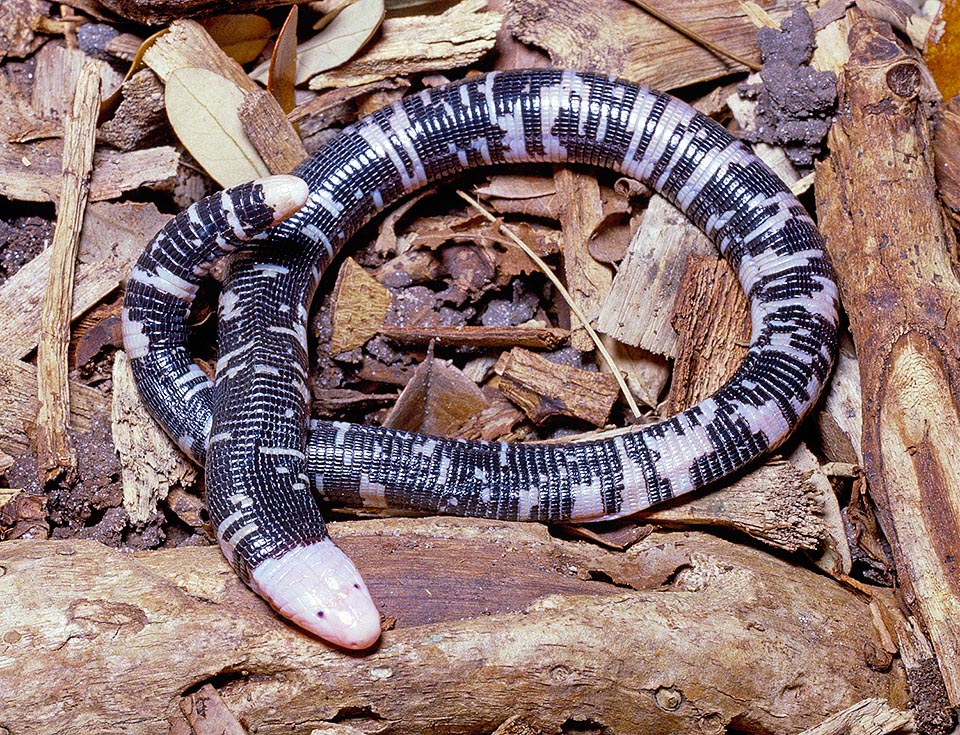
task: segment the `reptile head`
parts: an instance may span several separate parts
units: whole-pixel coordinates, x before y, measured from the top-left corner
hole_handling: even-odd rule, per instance
[[[268,601],[275,610],[298,626],[331,643],[344,648],[358,650],[371,648],[380,638],[380,616],[362,578],[351,560],[329,539],[292,549],[279,558],[265,560],[250,573],[250,586]]]

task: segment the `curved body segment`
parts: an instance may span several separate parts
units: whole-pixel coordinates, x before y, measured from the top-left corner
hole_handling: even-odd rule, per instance
[[[329,541],[313,493],[339,502],[513,520],[562,521],[619,517],[711,484],[780,444],[811,410],[830,372],[837,339],[838,294],[819,233],[801,204],[752,152],[715,123],[669,95],[605,76],[569,71],[536,70],[496,73],[413,95],[352,125],[292,173],[307,184],[306,204],[290,217],[268,229],[278,210],[262,202],[296,198],[274,190],[297,188],[285,176],[266,181],[239,198],[234,189],[189,209],[158,235],[130,278],[124,315],[128,349],[141,391],[157,418],[192,456],[206,463],[208,502],[221,546],[239,574],[289,618],[335,642],[357,648],[372,644],[374,605],[358,604],[353,573],[342,573],[325,595],[289,605],[292,584],[326,584],[293,572],[284,577],[284,560],[311,556],[304,550]],[[356,231],[390,203],[419,188],[471,168],[533,161],[588,163],[637,178],[672,201],[713,240],[733,266],[750,301],[753,329],[748,356],[730,381],[709,398],[667,420],[618,437],[586,443],[548,446],[457,441],[351,424],[308,421],[306,315],[323,269]],[[253,238],[233,256],[220,304],[220,353],[216,386],[211,388],[187,353],[185,318],[197,284],[214,256],[236,247],[235,232]],[[342,606],[356,611],[353,633],[315,629],[303,621]],[[258,223],[244,229],[236,220]]]

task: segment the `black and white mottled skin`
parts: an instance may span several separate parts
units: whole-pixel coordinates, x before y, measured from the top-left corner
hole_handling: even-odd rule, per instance
[[[569,71],[538,70],[496,73],[413,95],[354,124],[292,172],[294,177],[272,177],[210,197],[180,214],[157,235],[128,280],[124,317],[125,342],[141,392],[156,417],[191,456],[206,466],[208,505],[222,550],[243,579],[293,622],[344,647],[365,648],[379,637],[379,616],[354,566],[329,540],[314,494],[335,502],[511,520],[576,521],[621,517],[713,483],[778,445],[795,429],[814,404],[830,372],[837,339],[838,296],[819,232],[801,204],[752,152],[717,124],[665,94],[605,76]],[[321,274],[342,245],[364,224],[395,200],[425,185],[479,166],[532,161],[575,162],[604,167],[638,179],[670,199],[714,241],[736,270],[752,307],[752,343],[743,364],[727,384],[703,402],[669,419],[614,438],[555,446],[467,442],[336,422],[308,422],[306,315]],[[217,257],[246,241],[232,258],[220,302],[220,354],[215,388],[193,363],[186,349],[186,319],[198,283]]]

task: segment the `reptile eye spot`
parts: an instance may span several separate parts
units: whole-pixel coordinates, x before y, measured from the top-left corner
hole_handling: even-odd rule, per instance
[[[321,610],[317,612],[317,617],[319,618],[323,618],[325,614],[323,610]]]

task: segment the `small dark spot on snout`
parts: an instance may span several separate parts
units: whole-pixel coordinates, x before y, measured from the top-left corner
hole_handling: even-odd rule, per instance
[[[360,589],[360,585],[358,583],[354,583],[353,587],[358,590]]]
[[[319,610],[318,612],[317,610],[317,617],[319,618],[323,618],[325,614],[323,610]]]

